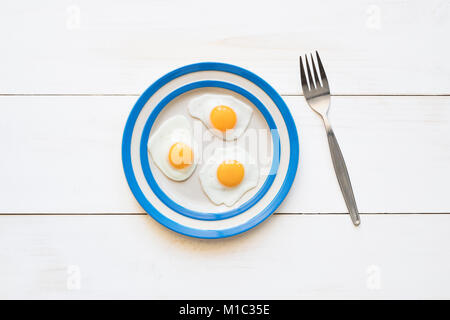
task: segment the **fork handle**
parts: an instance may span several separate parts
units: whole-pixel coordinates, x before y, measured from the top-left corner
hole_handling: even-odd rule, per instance
[[[328,119],[325,115],[323,119],[325,126],[330,150],[333,164],[338,181],[347,207],[349,211],[350,216],[354,225],[357,226],[360,224],[360,219],[359,214],[353,192],[350,179],[345,163],[343,156],[332,128]]]

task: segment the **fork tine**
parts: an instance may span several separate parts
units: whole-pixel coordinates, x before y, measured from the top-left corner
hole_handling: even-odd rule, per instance
[[[317,60],[319,68],[319,71],[321,75],[322,85],[324,88],[329,89],[329,87],[326,74],[320,58],[320,57],[317,50],[316,52]]]
[[[314,72],[314,76],[316,87],[317,88],[321,86],[320,80],[317,72],[316,66],[314,60],[312,52],[310,55],[311,56],[311,60],[312,68]]]
[[[313,80],[312,75],[308,61],[307,56],[305,53],[305,62],[307,69],[308,77],[311,91],[312,90],[316,87],[316,86]]]
[[[300,67],[301,81],[303,92],[305,94],[307,93],[309,89],[308,88],[307,79],[306,81],[306,76],[302,60],[302,58],[300,55],[299,59],[300,63]]]

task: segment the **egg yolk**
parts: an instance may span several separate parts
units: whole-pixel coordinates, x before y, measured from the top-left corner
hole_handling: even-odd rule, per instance
[[[170,149],[169,152],[169,161],[172,166],[177,169],[182,169],[191,165],[193,161],[193,153],[191,148],[187,145],[183,143],[179,142],[173,144]]]
[[[213,108],[210,114],[210,120],[214,128],[215,128],[223,132],[230,129],[234,128],[235,124],[236,124],[237,118],[235,111],[231,107],[220,105]]]
[[[232,187],[236,186],[240,184],[244,177],[244,168],[243,164],[235,160],[228,160],[223,162],[218,166],[217,173],[217,177],[220,183],[228,187]]]

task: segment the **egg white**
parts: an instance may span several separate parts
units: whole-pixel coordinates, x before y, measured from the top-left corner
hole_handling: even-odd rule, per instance
[[[204,94],[192,100],[188,105],[188,109],[191,116],[198,119],[215,135],[225,140],[234,140],[241,136],[248,126],[252,116],[253,111],[251,107],[231,96],[215,94]],[[220,105],[224,105],[233,109],[236,114],[237,120],[234,128],[225,132],[225,133],[214,128],[210,120],[211,110]]]
[[[217,148],[214,153],[206,162],[202,167],[199,173],[202,188],[209,198],[214,204],[219,205],[223,203],[228,206],[232,206],[234,204],[248,191],[257,186],[259,177],[259,168],[257,162],[244,149],[237,147],[229,147],[227,148]],[[244,177],[241,183],[234,187],[228,187],[221,184],[217,177],[217,170],[219,165],[226,160],[236,160],[243,164],[244,168]]]
[[[189,178],[196,168],[198,156],[197,153],[197,149],[193,140],[192,127],[187,118],[181,115],[177,115],[165,121],[151,136],[148,142],[148,150],[151,155],[153,160],[159,169],[169,178],[176,181],[183,181]],[[189,166],[181,169],[177,169],[172,166],[169,161],[169,153],[171,146],[178,142],[184,143],[189,146],[190,146],[193,152],[193,163]]]

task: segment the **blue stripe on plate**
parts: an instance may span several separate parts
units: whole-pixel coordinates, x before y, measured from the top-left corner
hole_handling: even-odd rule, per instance
[[[197,82],[190,83],[168,94],[152,111],[144,127],[141,138],[140,151],[141,164],[144,175],[149,185],[156,196],[167,206],[174,211],[178,213],[194,219],[207,220],[220,220],[230,218],[246,211],[256,204],[267,192],[270,188],[274,180],[279,165],[280,147],[276,125],[270,113],[267,109],[254,95],[242,88],[233,84],[227,82],[206,80]],[[273,158],[270,172],[263,185],[254,196],[242,205],[237,208],[227,211],[218,213],[202,212],[192,210],[184,207],[174,201],[163,192],[155,180],[150,168],[147,148],[150,132],[154,122],[162,109],[174,99],[182,94],[192,90],[206,87],[214,87],[227,89],[235,92],[245,97],[258,108],[264,117],[272,133],[273,149]]]

